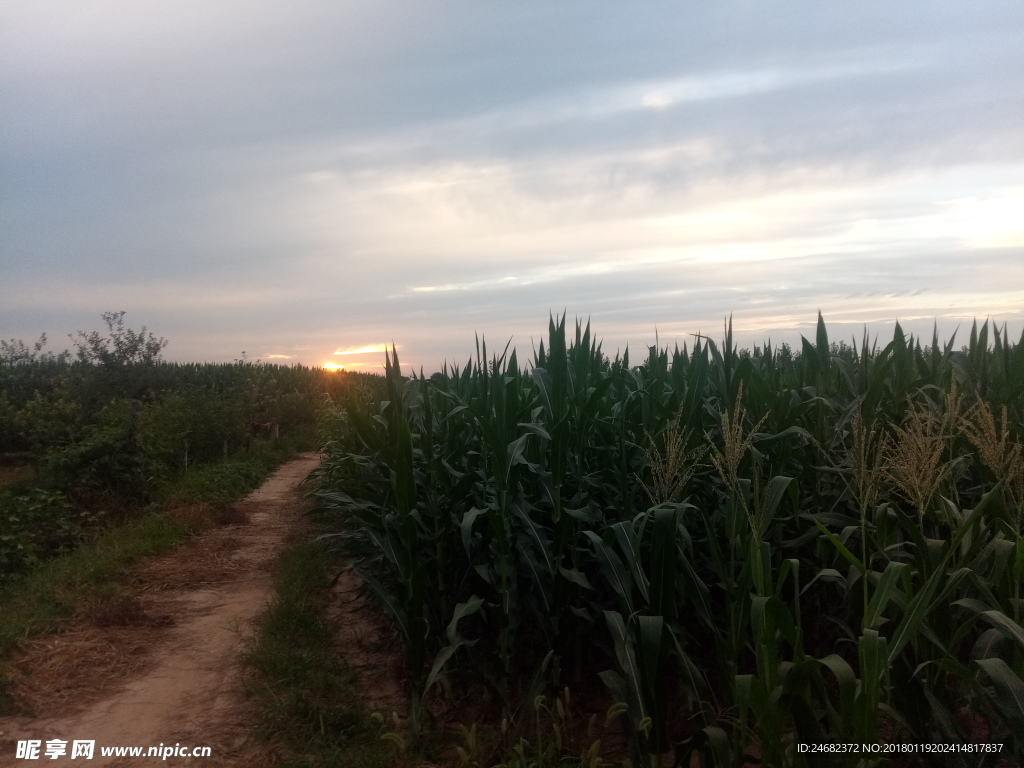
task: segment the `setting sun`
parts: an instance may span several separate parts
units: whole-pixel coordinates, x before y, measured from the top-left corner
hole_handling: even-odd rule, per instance
[[[352,368],[371,367],[379,364],[376,363],[358,362],[348,362],[341,364],[329,361],[322,364],[321,366],[324,370],[331,371],[341,371]]]

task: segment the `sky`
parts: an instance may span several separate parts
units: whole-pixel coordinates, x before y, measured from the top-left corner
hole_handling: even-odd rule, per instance
[[[589,321],[605,352],[687,343],[696,332],[720,338],[726,316],[742,346],[812,337],[819,309],[834,340],[860,338],[865,329],[887,342],[897,319],[908,332],[966,340],[972,318],[1002,322],[1016,339],[1024,328],[1024,2],[1004,2],[623,2],[550,0],[328,0],[0,1],[0,338],[32,341],[45,331],[55,352],[70,345],[69,332],[102,329],[101,313],[125,310],[125,324],[167,338],[166,359],[185,361],[261,360],[373,371],[382,367],[384,345],[396,345],[403,367],[432,371],[470,358],[478,334],[499,351],[510,339],[525,357],[545,337],[551,313]]]

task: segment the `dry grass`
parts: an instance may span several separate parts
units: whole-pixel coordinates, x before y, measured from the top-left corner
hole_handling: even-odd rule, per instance
[[[180,547],[178,556],[171,558],[156,558],[139,564],[135,570],[138,588],[147,591],[183,590],[222,583],[237,578],[242,565],[233,561],[232,556],[241,546],[239,539],[229,534],[226,530],[213,532],[205,537],[193,539]]]
[[[129,680],[143,673],[152,665],[152,649],[162,638],[162,627],[152,625],[108,626],[101,628],[84,617],[59,634],[33,638],[24,642],[12,660],[10,698],[27,714],[67,712],[105,697]]]
[[[217,525],[247,525],[250,521],[249,505],[243,502],[218,505],[215,507],[212,516],[213,522]]]
[[[168,615],[152,615],[137,598],[127,596],[104,601],[92,607],[88,612],[92,624],[100,628],[113,627],[166,627],[174,624],[174,619]]]
[[[190,535],[197,535],[213,525],[213,506],[206,503],[197,503],[195,504],[171,504],[167,514],[184,525]]]
[[[156,558],[139,563],[135,569],[135,580],[137,588],[147,591],[156,591],[189,589],[221,583],[236,578],[241,565],[233,561],[232,556],[240,547],[240,540],[231,532],[231,526],[249,525],[252,504],[244,502],[217,505],[202,503],[176,506],[168,514],[186,526],[192,538],[180,546],[178,556],[171,558]],[[220,530],[210,531],[216,525]]]
[[[171,616],[151,611],[144,602],[133,596],[98,597],[80,606],[72,622],[59,633],[25,640],[11,659],[11,685],[8,692],[12,701],[17,702],[17,709],[29,714],[65,712],[104,698],[127,681],[145,672],[152,665],[152,650],[164,636],[163,631],[176,623]]]
[[[247,525],[250,521],[251,503],[244,502],[222,503],[211,504],[203,502],[192,504],[177,503],[172,505],[168,513],[173,518],[185,525],[191,535],[195,536],[214,526],[239,525]]]
[[[20,480],[28,478],[33,475],[33,470],[31,467],[24,465],[8,466],[0,465],[0,487],[12,484]]]

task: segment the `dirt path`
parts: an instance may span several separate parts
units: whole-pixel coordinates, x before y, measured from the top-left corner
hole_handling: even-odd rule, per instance
[[[141,564],[137,569],[136,598],[122,601],[74,622],[64,633],[27,642],[18,665],[25,673],[17,692],[35,716],[0,719],[0,767],[41,764],[14,758],[17,740],[40,739],[42,764],[104,766],[157,765],[244,766],[254,768],[267,764],[266,750],[250,740],[249,727],[251,717],[239,695],[240,667],[237,660],[253,621],[266,606],[271,590],[272,569],[283,541],[309,507],[296,487],[318,463],[316,454],[305,454],[281,467],[267,482],[233,510],[222,523],[167,555]],[[102,757],[100,747],[169,747],[210,746],[210,757]],[[72,740],[96,740],[93,760],[70,759]],[[45,754],[47,739],[67,740],[67,754],[55,760]]]

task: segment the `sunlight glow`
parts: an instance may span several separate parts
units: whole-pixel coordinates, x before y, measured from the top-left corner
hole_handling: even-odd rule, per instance
[[[948,201],[944,212],[949,221],[950,234],[960,239],[967,247],[980,248],[1004,248],[1024,245],[1024,218],[1021,214],[1024,209],[1024,188],[1002,190],[997,194],[987,198],[970,197]]]
[[[369,354],[383,352],[387,352],[390,346],[383,344],[377,344],[359,347],[339,348],[334,351],[333,355],[348,355]],[[400,349],[402,345],[398,345],[396,348]]]
[[[321,367],[326,370],[337,372],[355,368],[376,367],[383,367],[383,365],[379,363],[359,362],[347,362],[343,364],[329,361],[322,364]]]

